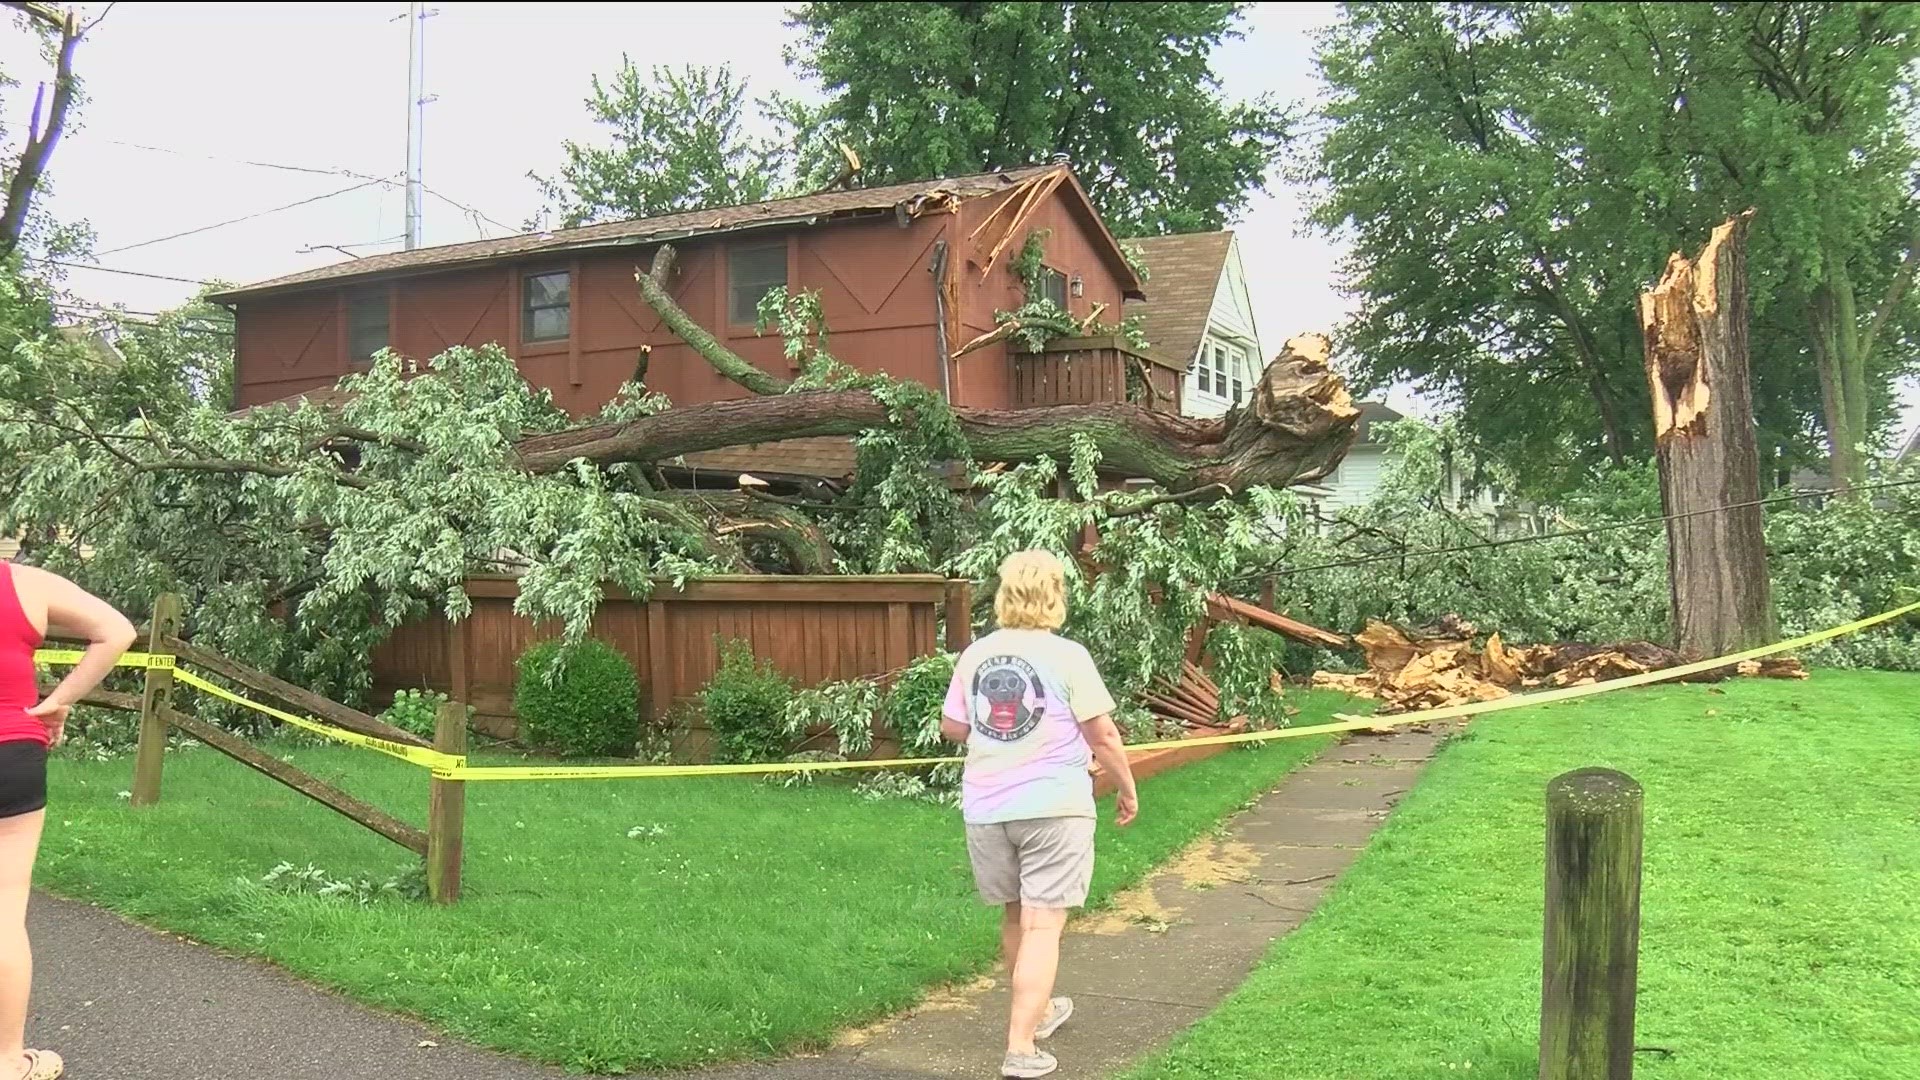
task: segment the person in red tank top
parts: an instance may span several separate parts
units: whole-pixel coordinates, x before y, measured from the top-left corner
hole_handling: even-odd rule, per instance
[[[34,863],[45,817],[47,751],[61,741],[70,707],[98,685],[136,638],[133,626],[118,611],[66,579],[41,569],[0,562],[0,1080],[58,1080],[64,1069],[58,1054],[25,1048],[25,1025],[31,988],[32,959],[25,921]],[[81,661],[44,697],[40,692],[33,655],[50,631],[90,642]]]

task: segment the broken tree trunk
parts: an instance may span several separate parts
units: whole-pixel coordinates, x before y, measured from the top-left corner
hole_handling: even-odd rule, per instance
[[[1320,358],[1289,351],[1281,354],[1266,370],[1250,403],[1220,419],[1195,419],[1124,404],[1063,405],[1021,410],[954,409],[960,426],[976,461],[1027,461],[1043,455],[1070,461],[1074,434],[1093,438],[1106,468],[1152,480],[1177,493],[1219,485],[1221,496],[1262,484],[1277,487],[1322,478],[1338,464],[1352,440],[1358,415],[1342,382]],[[887,404],[865,390],[822,390],[693,404],[621,423],[581,427],[527,439],[516,445],[521,466],[532,471],[554,471],[579,458],[597,465],[659,461],[692,452],[814,436],[850,436],[892,423]]]
[[[1100,447],[1103,465],[1130,476],[1149,478],[1178,493],[1222,484],[1221,496],[1259,485],[1280,487],[1322,478],[1339,463],[1352,439],[1358,414],[1340,379],[1329,369],[1325,339],[1311,334],[1292,341],[1266,370],[1248,406],[1220,419],[1196,420],[1127,404],[1066,405],[1017,410],[955,409],[976,461],[1027,461],[1043,455],[1069,461],[1074,434],[1090,435]],[[670,293],[675,249],[662,244],[647,271],[635,274],[643,301],[720,374],[759,397],[691,405],[621,424],[571,430],[528,440],[519,447],[523,465],[537,471],[551,470],[579,457],[602,465],[619,461],[655,461],[691,452],[817,436],[851,436],[890,423],[887,407],[871,393],[855,390],[792,393],[790,381],[763,370],[727,347],[679,306]],[[957,358],[978,342],[957,349]]]
[[[1660,281],[1639,299],[1646,368],[1652,393],[1658,467],[1669,541],[1670,603],[1676,650],[1692,659],[1715,656],[1771,641],[1774,631],[1758,478],[1759,470],[1750,387],[1745,243],[1751,209],[1718,226],[1695,261],[1674,252]]]

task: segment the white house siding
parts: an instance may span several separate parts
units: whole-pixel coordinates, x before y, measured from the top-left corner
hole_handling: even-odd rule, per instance
[[[1209,417],[1221,415],[1232,405],[1244,402],[1251,389],[1256,373],[1261,370],[1259,339],[1236,236],[1231,241],[1209,315],[1207,329],[1197,357],[1189,357],[1189,374],[1183,399],[1183,411],[1188,416]],[[1224,393],[1213,389],[1211,377],[1208,391],[1201,391],[1198,367],[1201,362],[1213,363],[1214,349],[1225,349],[1228,385]],[[1237,402],[1233,396],[1235,378],[1239,381],[1240,396]]]
[[[1321,504],[1325,509],[1334,510],[1361,505],[1370,500],[1380,484],[1387,463],[1385,447],[1378,445],[1356,445],[1350,449],[1333,474],[1318,482],[1330,492]]]

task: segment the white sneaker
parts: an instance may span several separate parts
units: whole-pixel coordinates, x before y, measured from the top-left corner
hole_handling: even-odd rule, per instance
[[[1013,1080],[1032,1080],[1052,1074],[1058,1067],[1057,1059],[1045,1051],[1037,1050],[1032,1054],[1007,1053],[1003,1061],[1001,1077]]]
[[[1074,1006],[1071,997],[1060,996],[1050,999],[1048,1012],[1036,1030],[1035,1039],[1044,1039],[1049,1037],[1063,1025],[1073,1014]]]

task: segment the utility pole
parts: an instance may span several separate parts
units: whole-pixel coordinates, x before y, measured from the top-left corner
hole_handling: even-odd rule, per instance
[[[431,98],[424,91],[424,21],[439,12],[427,9],[420,3],[412,3],[409,9],[409,103],[408,107],[405,206],[405,249],[410,250],[420,247],[423,200],[422,163],[424,107]]]

